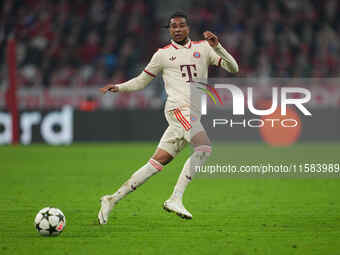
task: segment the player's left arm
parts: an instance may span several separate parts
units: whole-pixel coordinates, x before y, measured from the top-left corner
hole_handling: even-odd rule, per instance
[[[204,38],[206,39],[210,46],[213,50],[214,53],[212,54],[211,55],[212,62],[220,62],[220,66],[226,70],[230,72],[235,73],[239,71],[239,69],[238,65],[236,61],[230,53],[225,49],[223,47],[219,42],[218,38],[216,35],[209,31],[205,31],[203,34]]]

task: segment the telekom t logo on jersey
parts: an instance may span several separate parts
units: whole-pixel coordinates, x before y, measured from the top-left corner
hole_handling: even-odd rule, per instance
[[[287,111],[287,105],[295,105],[303,114],[308,116],[312,115],[310,111],[307,110],[303,104],[309,102],[311,98],[311,92],[307,89],[299,87],[281,87],[280,94],[281,98],[280,102],[281,108],[281,115],[286,115]],[[231,92],[233,100],[233,115],[244,115],[245,102],[244,93],[240,88],[235,85],[231,84],[216,84],[214,87],[218,89],[227,89]],[[268,109],[256,109],[254,105],[253,96],[253,88],[249,87],[247,89],[247,105],[250,112],[256,115],[268,115],[273,114],[276,110],[278,106],[279,90],[276,86],[272,88],[272,106]],[[207,94],[202,95],[201,106],[201,110],[203,116],[207,114]],[[288,94],[297,94],[302,95],[298,98],[288,98]]]
[[[188,80],[185,82],[191,82],[193,81],[193,77],[197,77],[197,73],[196,70],[197,72],[196,66],[195,64],[192,64],[188,65],[180,65],[180,71],[182,72],[182,76],[183,78],[188,77]]]

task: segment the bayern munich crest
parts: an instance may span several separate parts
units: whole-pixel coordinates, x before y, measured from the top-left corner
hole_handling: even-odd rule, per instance
[[[200,53],[196,51],[196,52],[193,53],[193,56],[196,58],[200,58]]]

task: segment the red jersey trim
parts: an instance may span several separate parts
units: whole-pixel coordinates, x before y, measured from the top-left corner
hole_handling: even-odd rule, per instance
[[[176,118],[183,127],[185,130],[186,131],[190,130],[192,126],[191,125],[186,119],[178,108],[177,107],[174,111],[174,112]]]
[[[183,47],[186,48],[190,49],[192,44],[191,40],[190,43],[188,47]],[[179,49],[178,47],[171,43],[171,44],[176,50]]]
[[[218,67],[222,66],[221,65],[222,58],[220,57],[219,61],[218,62]]]
[[[170,44],[167,45],[159,49],[166,49],[170,47],[172,45]]]
[[[199,44],[205,41],[206,40],[202,40],[198,41],[192,41],[193,44]]]
[[[179,48],[177,47],[173,44],[171,42],[171,45],[177,50]]]
[[[153,77],[156,77],[156,75],[155,75],[150,72],[146,70],[144,70],[144,72]]]

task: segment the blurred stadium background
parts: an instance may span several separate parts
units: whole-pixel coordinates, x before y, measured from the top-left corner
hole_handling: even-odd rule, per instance
[[[109,82],[118,83],[129,79],[141,72],[155,50],[169,43],[168,31],[163,28],[170,14],[178,10],[187,11],[191,22],[191,39],[200,40],[202,31],[209,29],[217,34],[225,47],[233,54],[239,63],[240,73],[233,75],[214,67],[210,71],[210,77],[229,78],[255,78],[259,83],[259,99],[266,98],[271,85],[265,82],[271,77],[295,79],[310,78],[314,82],[304,79],[305,86],[312,91],[312,98],[307,107],[314,115],[310,118],[301,116],[302,128],[297,145],[276,148],[265,145],[259,129],[233,128],[208,134],[218,142],[222,136],[227,143],[214,145],[213,157],[226,163],[236,165],[280,164],[302,166],[312,163],[339,166],[340,116],[340,88],[339,84],[340,62],[340,2],[336,0],[176,0],[169,1],[143,0],[53,0],[1,0],[0,9],[0,145],[15,143],[34,144],[30,146],[0,146],[0,254],[44,254],[48,255],[85,254],[303,254],[339,254],[340,218],[339,177],[339,172],[321,176],[310,174],[297,178],[252,178],[208,178],[199,175],[185,193],[184,204],[194,215],[193,221],[185,221],[162,210],[162,204],[169,196],[186,159],[191,154],[188,147],[158,175],[120,203],[114,211],[108,225],[101,227],[96,224],[100,196],[115,190],[151,156],[167,124],[162,109],[165,95],[161,78],[157,77],[145,90],[129,94],[99,95],[98,88]],[[34,215],[45,206],[58,206],[65,214],[68,225],[60,238],[37,238],[33,224]],[[279,130],[271,136],[281,142],[293,141]],[[50,146],[45,144],[68,145],[73,146]]]
[[[196,41],[202,38],[201,34],[206,28],[216,33],[225,47],[235,56],[240,66],[240,72],[234,76],[214,67],[210,71],[210,77],[252,77],[263,79],[270,77],[292,78],[331,78],[338,77],[340,72],[340,20],[338,16],[340,9],[339,1],[333,0],[322,1],[312,0],[206,1],[155,1],[149,0],[123,1],[97,0],[89,1],[73,0],[46,1],[34,0],[3,0],[0,21],[0,108],[0,143],[4,144],[12,142],[11,129],[23,129],[23,125],[32,126],[32,133],[21,131],[21,142],[27,144],[33,142],[43,142],[66,144],[77,141],[158,140],[166,125],[161,109],[165,97],[161,77],[156,78],[145,90],[136,93],[101,96],[97,89],[105,84],[123,82],[135,76],[142,71],[154,52],[169,41],[168,30],[163,28],[170,14],[179,9],[188,12],[191,24],[191,38]],[[320,82],[313,92],[312,107],[334,111],[326,118],[333,129],[327,137],[316,137],[317,140],[323,139],[330,140],[339,139],[339,115],[340,95],[338,82]],[[63,126],[42,124],[46,116],[53,111],[62,109],[66,105],[71,107],[69,119],[73,122],[69,127],[73,134],[67,139],[43,139],[49,134],[41,135],[43,128],[47,133],[50,128],[54,129],[48,133],[62,132]],[[11,94],[11,73],[16,87],[16,99],[21,116],[21,123],[12,125],[7,112],[15,99]],[[140,120],[147,117],[156,125],[150,125]],[[39,112],[38,116],[33,114],[22,117],[25,112]],[[259,140],[259,136],[249,135],[250,140]],[[320,122],[319,118],[314,118],[314,122]],[[10,49],[12,45],[15,49],[14,53]],[[324,116],[325,112],[321,112],[318,116]],[[65,114],[64,121],[69,121]]]

